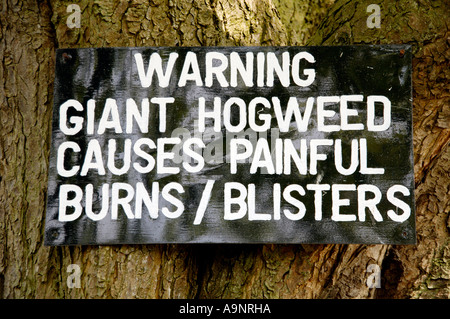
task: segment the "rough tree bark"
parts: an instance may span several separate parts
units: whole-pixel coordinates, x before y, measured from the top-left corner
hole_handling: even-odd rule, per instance
[[[317,27],[325,16],[330,6],[336,1],[332,0],[298,1],[295,1],[273,0],[274,3],[280,15],[281,20],[286,30],[287,36],[287,45],[300,46],[305,44],[317,28]]]
[[[450,16],[450,5],[448,1],[365,1],[361,2],[337,1],[309,43],[322,45],[370,43],[374,44],[405,43],[412,44],[414,52],[413,67],[413,114],[416,214],[418,244],[414,246],[389,246],[383,259],[382,268],[383,287],[376,292],[378,297],[450,298],[450,221],[449,217],[450,205],[450,121],[449,62],[450,58],[449,39],[450,34],[448,23]],[[381,28],[366,28],[366,8],[371,3],[379,3],[381,8]]]
[[[445,1],[338,1],[329,8],[330,1],[303,1],[284,6],[282,1],[258,0],[188,0],[79,1],[81,12],[81,27],[70,29],[66,25],[68,1],[23,1],[3,0],[0,4],[0,296],[10,298],[303,298],[450,297],[449,182],[450,151],[448,146],[450,137],[449,91],[448,86],[450,56],[448,38],[449,4]],[[414,45],[414,142],[418,244],[414,246],[358,245],[162,245],[63,247],[43,247],[43,238],[54,67],[54,49],[60,47],[244,45],[303,45],[322,16],[325,7],[328,13],[308,44],[321,45],[375,43],[410,43]],[[382,288],[369,288],[366,283],[368,264],[378,264],[382,270]],[[381,28],[367,28],[367,5],[379,2],[381,9]],[[67,283],[69,264],[78,264],[82,273],[80,288],[69,288]],[[295,8],[312,13],[305,18]]]

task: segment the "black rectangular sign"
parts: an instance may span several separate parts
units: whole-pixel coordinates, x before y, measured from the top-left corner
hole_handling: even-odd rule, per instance
[[[411,47],[406,45],[379,46],[289,47],[175,47],[58,49],[56,53],[55,86],[45,236],[46,245],[126,244],[141,243],[331,243],[414,244],[416,239],[415,230],[412,128]]]

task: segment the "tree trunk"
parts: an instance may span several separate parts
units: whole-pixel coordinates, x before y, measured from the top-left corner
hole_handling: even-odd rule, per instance
[[[330,1],[319,1],[320,7],[316,9],[316,1],[290,2],[263,0],[227,0],[77,1],[81,11],[80,28],[68,28],[67,1],[4,1],[0,5],[0,295],[5,298],[365,298],[450,297],[449,182],[450,150],[450,119],[448,81],[449,73],[448,22],[449,4],[444,1],[381,1],[381,28],[367,28],[367,6],[375,1],[338,1],[329,8]],[[315,29],[325,10],[326,16],[308,43],[312,45],[400,43],[412,43],[414,47],[414,141],[418,245],[411,246],[361,245],[140,245],[53,247],[43,247],[43,239],[54,69],[54,48],[141,46],[291,45],[303,45]],[[381,267],[381,288],[369,288],[367,281],[371,264]],[[81,274],[79,286],[70,285],[72,271],[70,265],[77,265]],[[297,10],[285,8],[297,8],[311,13],[302,17]]]
[[[376,297],[403,298],[450,298],[450,221],[449,217],[450,205],[450,147],[450,94],[448,85],[450,52],[448,39],[450,35],[447,22],[450,17],[450,6],[448,1],[407,1],[381,2],[381,28],[366,28],[366,7],[374,1],[354,2],[338,1],[309,43],[324,45],[338,44],[342,45],[368,43],[377,44],[400,43],[408,43],[413,45],[414,54],[413,63],[413,114],[416,214],[417,246],[389,246],[382,260],[382,287],[376,293]]]

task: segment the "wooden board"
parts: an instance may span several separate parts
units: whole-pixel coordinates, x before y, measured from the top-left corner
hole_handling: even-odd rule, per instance
[[[45,238],[46,245],[134,244],[147,243],[332,243],[415,244],[414,186],[412,140],[411,48],[406,45],[380,46],[290,47],[185,47],[59,49],[56,53],[55,85]]]

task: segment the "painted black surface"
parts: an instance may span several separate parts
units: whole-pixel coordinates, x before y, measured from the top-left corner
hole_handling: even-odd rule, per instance
[[[56,53],[55,86],[45,236],[45,244],[52,245],[128,244],[139,243],[356,243],[415,244],[414,187],[412,136],[411,53],[410,46],[400,45],[385,46],[301,47],[239,47],[59,49]],[[392,122],[388,130],[382,132],[358,131],[318,132],[315,118],[316,103],[312,112],[312,119],[307,132],[298,132],[294,128],[285,133],[279,132],[279,138],[295,141],[302,139],[342,139],[344,154],[344,167],[348,167],[351,139],[367,138],[368,166],[386,169],[384,175],[354,173],[346,177],[336,171],[332,148],[322,148],[327,154],[327,161],[319,161],[317,174],[300,174],[294,167],[291,174],[264,174],[258,169],[256,174],[249,174],[250,163],[239,164],[236,174],[230,174],[230,163],[207,163],[199,173],[186,172],[181,163],[165,162],[180,168],[180,173],[176,174],[138,173],[132,168],[125,174],[118,176],[107,171],[103,176],[92,170],[85,176],[61,177],[57,172],[57,150],[63,141],[75,141],[82,151],[66,156],[65,168],[81,165],[89,141],[97,138],[102,148],[105,167],[107,160],[107,141],[114,138],[117,142],[116,163],[119,168],[122,164],[124,139],[131,139],[133,143],[141,138],[157,139],[171,136],[176,129],[187,129],[194,138],[195,122],[198,118],[198,98],[204,96],[208,110],[212,108],[214,97],[222,97],[222,105],[229,97],[238,97],[247,102],[256,97],[279,97],[282,107],[286,105],[288,98],[294,96],[301,100],[302,115],[306,97],[351,95],[362,94],[365,102],[351,103],[351,108],[358,110],[358,116],[352,118],[357,124],[366,122],[366,96],[381,95],[388,97],[392,104]],[[237,87],[221,87],[215,80],[211,87],[197,86],[190,80],[184,88],[177,85],[186,52],[196,52],[203,81],[205,72],[204,63],[205,53],[214,51],[227,55],[238,51],[244,62],[247,51],[256,53],[261,52],[274,52],[279,58],[283,52],[289,52],[291,57],[302,50],[311,53],[317,62],[306,67],[315,69],[316,75],[314,82],[305,88],[294,85],[292,79],[288,88],[281,85],[276,75],[273,87],[255,85],[247,88],[240,80]],[[171,193],[184,202],[184,211],[179,218],[167,218],[160,209],[165,205],[174,210],[161,196],[158,218],[151,218],[144,207],[141,218],[129,219],[120,207],[117,220],[112,220],[110,209],[104,219],[93,221],[83,212],[76,220],[68,222],[58,221],[60,185],[73,184],[85,189],[86,184],[94,184],[94,211],[102,208],[101,186],[105,183],[126,183],[134,187],[142,181],[151,196],[152,182],[159,182],[160,190],[171,181],[182,184],[184,194]],[[59,107],[68,100],[75,99],[83,105],[84,110],[79,112],[71,108],[67,116],[86,116],[86,104],[89,99],[96,99],[96,128],[107,98],[116,99],[121,119],[121,127],[125,128],[125,100],[132,97],[140,107],[142,98],[173,97],[176,102],[167,106],[166,132],[159,132],[159,110],[150,103],[149,133],[141,133],[135,124],[132,134],[117,134],[111,129],[100,135],[87,135],[85,124],[80,132],[72,136],[66,135],[59,128]],[[322,195],[323,215],[322,220],[314,220],[314,192],[306,190],[306,184],[368,184],[378,186],[383,196],[377,207],[384,221],[375,221],[369,211],[365,221],[335,221],[331,219],[331,190]],[[224,220],[224,185],[228,182],[238,182],[246,186],[253,183],[256,189],[255,212],[272,214],[271,220],[250,221],[247,216],[236,220]],[[153,84],[146,89],[141,86],[134,58],[134,53],[141,53],[146,62],[153,52],[158,52],[166,63],[170,53],[175,51],[179,55],[168,87],[158,87],[155,77]],[[294,221],[284,217],[283,208],[296,212],[296,208],[282,200],[280,220],[273,220],[273,186],[278,182],[283,190],[287,185],[298,184],[305,188],[306,196],[294,196],[306,206],[306,214],[302,219]],[[386,191],[393,185],[405,185],[411,196],[400,197],[411,209],[411,215],[405,222],[396,222],[388,218],[386,211],[397,208],[386,199]],[[199,226],[193,223],[207,180],[214,180],[213,191],[204,216]],[[341,214],[357,215],[357,192],[351,191],[340,194],[342,198],[349,199],[350,205],[341,207]],[[226,159],[227,133],[222,122],[223,159]],[[327,109],[338,111],[339,105],[327,105]],[[132,154],[132,162],[146,163]],[[266,135],[270,145],[273,132],[269,130]],[[273,114],[273,110],[261,110],[262,113]],[[272,119],[272,128],[277,128],[276,121]],[[211,137],[203,137],[206,145]],[[335,118],[330,118],[330,123],[337,123]],[[228,68],[224,74],[229,79]],[[154,150],[148,153],[156,156]]]

